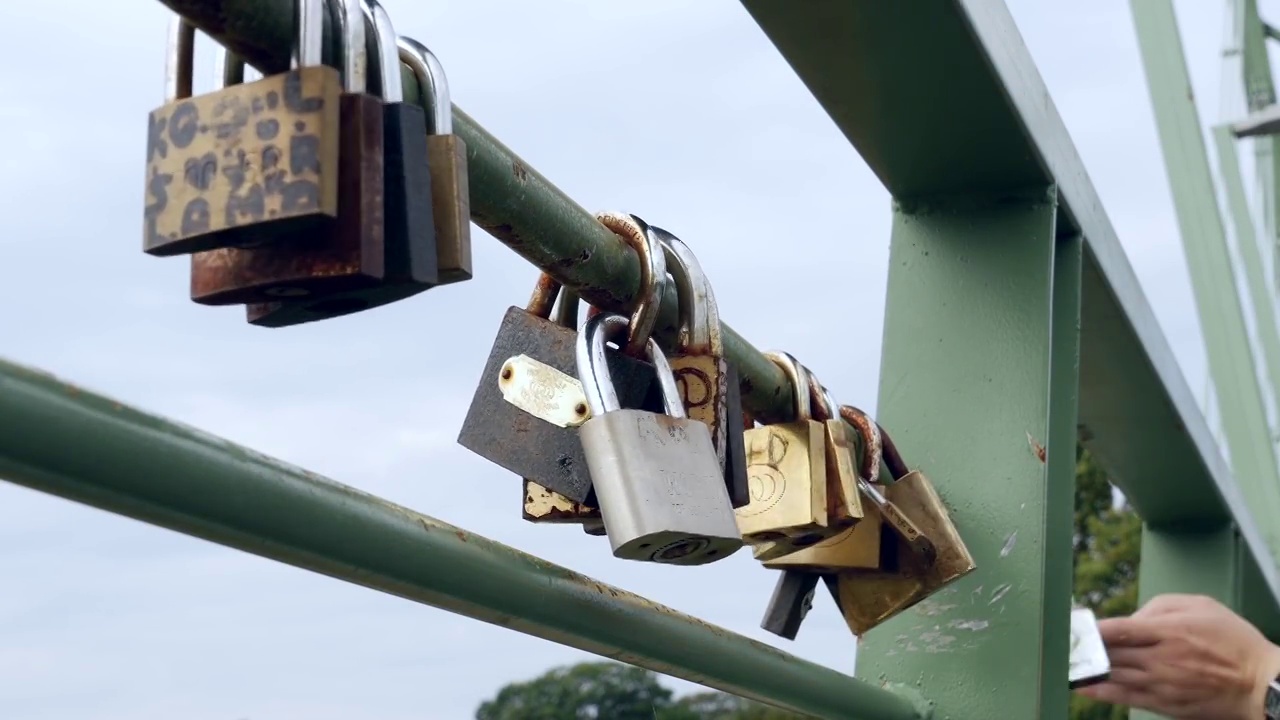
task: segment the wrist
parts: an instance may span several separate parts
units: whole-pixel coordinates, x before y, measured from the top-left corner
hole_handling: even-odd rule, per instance
[[[1254,690],[1251,696],[1248,712],[1248,718],[1264,718],[1264,711],[1268,690],[1271,684],[1280,674],[1280,647],[1268,642],[1265,647],[1259,653],[1255,663],[1255,675]]]

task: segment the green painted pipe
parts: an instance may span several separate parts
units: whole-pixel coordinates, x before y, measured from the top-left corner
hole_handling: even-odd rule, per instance
[[[820,718],[904,720],[921,717],[907,698],[825,668],[474,534],[183,425],[162,419],[66,384],[49,375],[0,360],[0,477],[24,486],[497,625]]]
[[[581,296],[593,305],[615,312],[627,312],[640,284],[639,264],[633,252],[585,210],[455,106],[453,131],[467,143],[472,221],[504,244],[569,287],[577,288]],[[190,19],[197,27],[265,73],[279,72],[288,69],[293,13],[293,0],[160,0],[164,5]],[[728,361],[739,370],[744,406],[759,419],[782,420],[793,417],[792,391],[780,369],[726,324],[723,335]],[[657,328],[659,339],[671,340],[678,325],[675,293],[667,292]],[[407,100],[419,98],[419,87],[410,69],[401,67]]]

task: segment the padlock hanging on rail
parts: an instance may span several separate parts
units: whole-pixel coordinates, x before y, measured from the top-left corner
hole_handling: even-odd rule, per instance
[[[686,417],[671,370],[656,340],[646,338],[646,356],[663,391],[665,414],[621,407],[606,364],[606,340],[630,345],[638,335],[624,316],[602,313],[586,321],[577,343],[577,367],[592,417],[578,428],[605,529],[616,557],[669,564],[698,565],[722,560],[743,546],[708,427],[703,423]]]
[[[149,255],[172,256],[223,248],[300,242],[334,223],[339,215],[339,152],[341,79],[338,71],[321,63],[324,0],[295,0],[296,50],[289,72],[195,96],[191,95],[195,29],[185,18],[174,16],[169,39],[165,104],[149,114],[143,248]]]

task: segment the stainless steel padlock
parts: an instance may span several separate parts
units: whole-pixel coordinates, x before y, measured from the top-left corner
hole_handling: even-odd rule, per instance
[[[606,364],[606,340],[626,338],[630,322],[620,315],[601,313],[589,319],[580,332],[576,350],[578,373],[592,417],[578,429],[603,522],[616,558],[682,565],[701,565],[726,558],[743,546],[708,425],[686,417],[674,376],[662,351],[651,337],[646,340],[646,353],[662,391],[666,414],[621,407]]]

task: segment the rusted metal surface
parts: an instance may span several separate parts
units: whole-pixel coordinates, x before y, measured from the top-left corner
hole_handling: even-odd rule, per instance
[[[629,313],[642,287],[639,264],[633,253],[618,244],[615,236],[589,213],[488,132],[455,104],[453,108],[454,133],[466,143],[472,221],[536,266],[577,290],[590,305],[612,312]],[[161,0],[162,4],[190,19],[195,25],[266,74],[288,70],[292,31],[290,0]],[[742,402],[757,418],[774,421],[791,419],[792,392],[780,370],[728,325],[722,325],[727,360],[739,373]],[[664,293],[654,335],[669,348],[678,330],[678,315],[674,293]],[[417,100],[422,95],[412,70],[402,66],[405,100]],[[326,45],[332,57],[332,35],[326,27]]]
[[[386,276],[386,252],[383,216],[384,184],[382,102],[369,95],[343,95],[340,101],[342,119],[338,177],[339,199],[337,220],[304,242],[279,242],[252,248],[226,248],[193,254],[191,266],[191,297],[195,302],[212,305],[272,302],[283,298],[312,297],[377,285]]]

